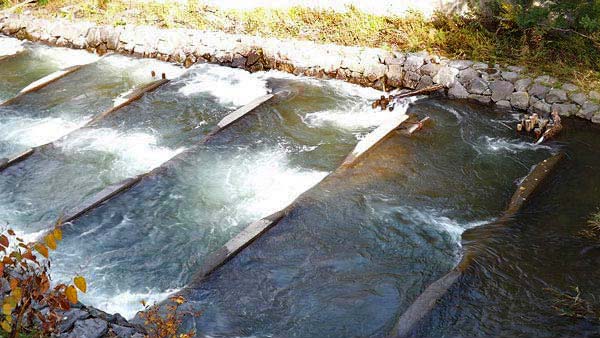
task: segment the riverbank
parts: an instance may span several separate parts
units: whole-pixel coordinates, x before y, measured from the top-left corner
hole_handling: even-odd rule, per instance
[[[577,116],[600,124],[600,93],[593,90],[588,92],[571,83],[564,83],[551,76],[529,77],[523,67],[484,63],[467,60],[453,60],[426,52],[406,53],[378,48],[353,47],[296,40],[283,40],[253,36],[187,29],[165,29],[149,26],[121,26],[99,25],[88,21],[58,19],[52,20],[42,19],[29,15],[9,15],[0,19],[0,29],[4,34],[52,45],[90,50],[102,55],[109,52],[153,58],[182,64],[187,67],[197,63],[207,62],[254,71],[275,69],[298,75],[338,79],[385,91],[403,88],[416,89],[436,84],[443,84],[450,98],[475,100],[485,104],[495,104],[500,107],[545,114],[555,109],[563,116]]]

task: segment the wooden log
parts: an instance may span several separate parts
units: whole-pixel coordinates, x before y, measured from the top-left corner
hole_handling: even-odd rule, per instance
[[[465,253],[459,264],[455,268],[439,279],[428,286],[417,298],[401,316],[397,322],[389,337],[403,338],[412,336],[420,323],[426,318],[453,285],[458,281],[462,275],[472,264],[474,257],[478,253],[471,251]],[[530,198],[537,192],[560,161],[565,156],[562,152],[543,161],[537,165],[532,170],[521,183],[513,195],[506,210],[495,224],[502,224],[513,218]]]
[[[439,90],[444,89],[444,85],[436,85],[424,88],[394,95],[390,95],[387,99],[385,96],[381,96],[381,98],[373,102],[372,107],[374,108],[381,107],[382,111],[383,110],[390,105],[389,104],[394,102],[397,100],[418,95],[429,94],[435,92]]]

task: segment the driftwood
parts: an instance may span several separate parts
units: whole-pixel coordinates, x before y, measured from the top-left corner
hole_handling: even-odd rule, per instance
[[[381,98],[373,102],[372,107],[374,109],[380,107],[382,111],[388,108],[391,112],[394,108],[394,103],[401,99],[418,95],[429,94],[435,92],[439,90],[444,89],[444,85],[435,85],[433,86],[394,95],[390,95],[386,98],[383,94]]]
[[[559,114],[554,111],[549,118],[542,118],[537,114],[525,115],[517,125],[516,130],[519,132],[534,133],[536,140],[535,144],[540,144],[548,140],[555,138],[561,132],[563,128]]]

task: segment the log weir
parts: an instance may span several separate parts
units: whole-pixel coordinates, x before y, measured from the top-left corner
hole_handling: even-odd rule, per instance
[[[449,292],[450,288],[458,282],[471,265],[475,256],[478,255],[476,251],[471,250],[466,252],[457,267],[427,287],[400,317],[390,335],[390,337],[400,338],[411,337],[414,333],[421,321],[425,319],[443,297]],[[559,153],[535,165],[532,170],[518,186],[509,203],[507,208],[503,214],[494,224],[495,226],[507,223],[511,218],[515,217],[525,204],[544,184],[550,175],[564,157],[564,153]]]

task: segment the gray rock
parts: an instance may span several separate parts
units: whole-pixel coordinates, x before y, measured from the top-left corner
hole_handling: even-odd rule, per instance
[[[111,327],[110,325],[112,331],[117,337],[122,338],[129,338],[133,336],[136,332],[135,328],[112,324]]]
[[[567,94],[564,90],[560,89],[552,88],[548,93],[545,98],[546,102],[551,103],[549,104],[557,103],[561,103],[567,101]]]
[[[234,55],[231,66],[237,68],[244,68],[246,64],[246,59],[244,56],[237,54],[235,55]]]
[[[412,54],[413,55],[409,55],[404,63],[404,67],[406,71],[409,71],[416,72],[424,65],[425,61],[423,56]]]
[[[515,90],[518,91],[527,91],[527,90],[533,81],[529,78],[523,78],[525,79],[520,79],[515,82]]]
[[[404,76],[403,83],[404,87],[414,89],[416,88],[419,82],[421,77],[418,73],[411,71],[406,71]]]
[[[556,111],[559,115],[564,116],[570,116],[576,114],[578,109],[577,105],[573,104],[564,104],[556,103],[552,105],[552,111]]]
[[[482,78],[487,81],[491,82],[494,81],[501,80],[501,73],[498,69],[494,68],[489,68],[482,72]]]
[[[512,72],[520,73],[523,72],[524,68],[523,67],[515,66],[509,66],[506,68]]]
[[[402,66],[404,64],[405,58],[406,57],[400,57],[402,58],[396,57],[386,57],[384,61],[385,65],[398,65]]]
[[[468,98],[469,94],[465,88],[459,83],[461,82],[455,82],[449,90],[448,93],[449,98],[454,99],[464,99]]]
[[[465,60],[452,60],[454,61],[450,61],[449,66],[455,68],[459,70],[463,70],[473,65],[473,61]]]
[[[433,85],[433,81],[431,76],[425,75],[423,75],[419,81],[419,82],[416,89],[420,89],[432,86]]]
[[[441,67],[439,64],[432,63],[428,63],[421,67],[420,70],[421,74],[429,76],[433,78],[438,72]]]
[[[534,81],[536,83],[545,85],[549,85],[551,86],[557,83],[557,81],[556,79],[552,77],[547,75],[537,77]]]
[[[479,72],[471,68],[467,68],[465,69],[460,71],[457,77],[461,84],[466,85],[475,79],[479,78]]]
[[[474,94],[480,95],[485,94],[488,90],[489,92],[489,83],[484,80],[480,78],[477,78],[472,81],[468,83],[466,87],[469,92],[469,93]]]
[[[550,90],[550,88],[540,84],[536,83],[530,87],[528,91],[530,95],[536,97],[540,99],[544,99]]]
[[[571,93],[569,94],[569,98],[574,102],[581,106],[582,105],[587,101],[587,97],[585,94],[578,92],[574,92],[576,93]]]
[[[496,101],[496,105],[501,108],[511,108],[511,103],[509,101],[505,100],[501,100],[497,102]]]
[[[398,87],[396,88],[402,87],[403,69],[401,65],[393,64],[387,66],[386,74],[387,80],[387,84],[392,87]]]
[[[594,101],[600,101],[600,92],[596,91],[590,91],[589,94],[589,98]]]
[[[519,76],[519,74],[515,72],[502,72],[501,75],[503,79],[512,83],[514,83],[518,80]]]
[[[503,100],[508,100],[510,96],[514,90],[514,86],[511,82],[507,81],[495,81],[489,84],[490,89],[492,92],[492,100],[495,102]]]
[[[434,83],[439,84],[441,84],[448,88],[450,88],[456,81],[456,76],[458,75],[459,71],[458,69],[452,67],[444,66],[438,72],[433,78]]]
[[[108,331],[108,325],[106,321],[96,318],[90,318],[92,319],[81,320],[76,322],[73,331],[69,332],[68,338],[99,338],[105,335]]]
[[[569,83],[565,84],[563,84],[561,88],[567,92],[575,92],[579,90],[579,86],[578,88],[576,85]]]
[[[59,332],[65,332],[71,330],[76,322],[80,320],[88,318],[90,316],[88,312],[75,308],[71,308],[71,309],[62,314],[62,319],[59,325]]]
[[[250,67],[260,60],[260,54],[253,50],[248,53],[246,62],[246,66]]]
[[[588,101],[583,104],[581,108],[577,113],[577,116],[580,117],[590,120],[593,116],[595,114],[600,110],[600,105],[593,103]]]
[[[600,114],[598,113],[596,114],[594,114],[591,120],[594,123],[600,123]]]
[[[473,64],[472,67],[473,68],[476,70],[484,70],[488,68],[489,67],[487,63],[481,62],[477,62]]]
[[[489,96],[481,95],[471,94],[467,97],[470,99],[475,100],[481,103],[486,104],[490,104],[491,102],[491,97]]]
[[[519,91],[512,94],[511,93],[510,102],[513,108],[524,110],[528,109],[529,105],[529,94],[523,91]]]
[[[551,105],[542,100],[540,100],[536,102],[531,106],[531,110],[535,113],[542,114],[547,114],[551,112]]]
[[[363,74],[370,82],[374,82],[378,79],[384,77],[386,69],[386,66],[382,64],[376,63],[372,64],[370,64],[365,67],[365,70]]]

